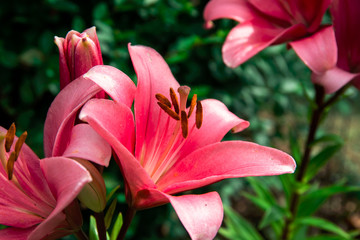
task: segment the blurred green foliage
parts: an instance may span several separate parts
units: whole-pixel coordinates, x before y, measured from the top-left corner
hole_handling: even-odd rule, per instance
[[[243,139],[293,152],[294,156],[299,153],[299,142],[303,140],[307,125],[308,101],[304,96],[314,94],[311,87],[310,72],[294,53],[283,45],[270,47],[236,69],[227,68],[222,61],[221,46],[228,32],[236,24],[229,20],[216,21],[213,29],[207,30],[203,28],[202,12],[207,1],[195,0],[117,0],[97,1],[44,0],[32,1],[0,1],[0,20],[2,24],[0,32],[0,126],[7,128],[15,121],[20,133],[26,130],[30,133],[26,142],[42,157],[42,131],[47,110],[59,90],[58,65],[58,51],[53,41],[54,36],[64,37],[71,28],[80,32],[89,27],[96,25],[105,64],[117,67],[136,81],[136,77],[129,58],[127,43],[146,45],[156,49],[168,62],[175,77],[182,85],[189,85],[200,99],[213,98],[221,100],[237,115],[251,122],[251,127],[240,134],[226,136],[227,139]],[[176,215],[168,205],[139,212],[129,231],[129,239],[182,239],[187,236]],[[261,229],[273,224],[283,215],[287,213],[276,205],[276,197],[262,188],[263,180],[245,182],[239,178],[216,184],[207,188],[219,191],[225,203],[230,204],[239,197],[238,192],[250,184],[255,191],[256,195],[244,194],[249,199],[253,199],[266,213],[260,224]],[[113,162],[104,176],[109,192],[121,182],[117,165]],[[358,95],[354,91],[337,108],[338,114],[350,115]],[[228,215],[224,223],[235,226],[245,221],[227,208]],[[303,225],[324,224],[321,219],[301,219]],[[117,196],[119,204],[116,210],[122,210],[126,200],[123,194]],[[265,180],[272,183],[271,188],[280,188],[281,180]],[[221,232],[223,236],[231,236],[233,230],[224,228]],[[253,239],[262,239],[249,229],[245,234],[253,235]],[[311,191],[307,196],[309,202],[312,198]],[[282,183],[289,181],[285,175]],[[328,147],[336,148],[340,146],[335,144]],[[291,135],[292,144],[287,143]],[[329,197],[335,190],[330,190]]]

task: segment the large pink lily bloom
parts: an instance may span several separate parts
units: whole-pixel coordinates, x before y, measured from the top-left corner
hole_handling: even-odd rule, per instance
[[[92,27],[87,29],[82,33],[73,30],[68,32],[65,38],[55,37],[55,43],[59,50],[59,59],[60,81],[60,89],[62,89],[69,83],[88,71],[91,67],[103,64],[102,56],[100,46],[96,32],[96,27]]]
[[[47,158],[40,160],[28,146],[23,142],[25,141],[24,134],[18,138],[14,136],[15,132],[10,130],[8,135],[6,129],[0,127],[0,216],[0,223],[9,227],[0,231],[0,240],[25,239],[33,240],[46,239],[57,239],[60,237],[74,233],[80,230],[82,224],[82,220],[79,206],[74,200],[85,185],[92,181],[90,174],[83,166],[71,159],[60,157]],[[10,136],[14,137],[13,144]]]
[[[360,16],[360,2],[355,0],[334,0],[332,4],[331,11],[333,18],[333,25],[321,30],[310,38],[300,40],[290,43],[295,51],[307,66],[312,70],[313,74],[312,79],[314,83],[321,85],[325,88],[326,93],[332,93],[338,90],[345,85],[350,82],[360,89],[360,48],[359,44],[360,38],[359,28]]]
[[[174,194],[197,188],[228,178],[284,174],[293,172],[295,168],[295,162],[289,155],[276,149],[260,146],[251,142],[238,141],[220,142],[223,137],[231,128],[233,132],[238,132],[249,126],[248,122],[239,118],[229,111],[224,104],[216,100],[210,99],[204,100],[199,103],[193,100],[190,108],[185,107],[190,88],[184,86],[180,86],[173,76],[168,66],[162,57],[153,49],[142,46],[129,46],[129,50],[132,61],[137,74],[137,88],[135,97],[134,116],[130,108],[119,101],[100,99],[91,99],[84,106],[79,115],[80,119],[87,122],[105,139],[110,143],[116,154],[116,158],[126,182],[126,195],[129,207],[136,210],[154,207],[170,202],[190,235],[192,239],[210,239],[214,238],[221,224],[223,217],[222,203],[219,195],[215,192],[198,195],[190,195],[174,196]],[[96,66],[82,77],[93,81],[102,74],[116,76],[122,72],[115,69],[110,69],[105,73],[104,66]],[[179,94],[174,93],[178,90]]]
[[[226,65],[230,67],[237,67],[262,50],[271,45],[278,44],[294,40],[308,36],[316,32],[319,28],[323,16],[331,1],[332,0],[320,0],[316,1],[310,0],[269,0],[265,1],[259,0],[211,0],[207,5],[204,11],[204,16],[207,27],[211,27],[213,20],[224,18],[232,19],[240,23],[231,30],[227,37],[222,49],[223,59]]]

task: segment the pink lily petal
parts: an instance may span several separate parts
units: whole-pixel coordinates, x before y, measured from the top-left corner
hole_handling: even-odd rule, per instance
[[[195,129],[195,117],[189,118],[189,125],[192,130],[190,132],[185,144],[184,145],[177,155],[178,160],[183,158],[193,151],[202,147],[214,143],[219,142],[232,128],[233,132],[239,132],[248,127],[251,124],[247,121],[241,119],[227,109],[227,107],[221,102],[217,100],[213,99],[208,99],[201,101],[203,109],[203,121],[202,125],[200,129]]]
[[[252,176],[258,176],[275,175],[294,172],[296,165],[292,157],[282,151],[248,142],[240,141],[229,141],[212,144],[199,149],[195,151],[177,163],[167,172],[163,176],[158,182],[157,187],[166,193],[171,194],[183,191],[197,188],[228,178],[234,178]]]
[[[74,79],[75,79],[79,77],[85,73],[91,68],[94,66],[99,65],[102,63],[101,55],[98,54],[98,50],[96,44],[88,37],[83,37],[77,44],[75,48],[74,57],[76,60],[74,63],[74,74],[75,72]]]
[[[99,65],[94,67],[86,74],[66,86],[57,96],[51,105],[48,112],[44,128],[44,144],[45,156],[49,157],[61,155],[64,151],[69,141],[76,116],[77,111],[81,108],[83,104],[101,90],[105,90],[114,100],[123,102],[129,106],[131,106],[136,87],[132,81],[124,74],[115,68],[108,66]]]
[[[82,189],[84,185],[92,181],[91,177],[87,170],[80,164],[73,160],[61,157],[50,158],[42,159],[40,162],[41,167],[52,191],[57,201],[57,205],[48,217],[40,224],[39,224],[31,234],[29,238],[32,239],[42,239],[50,229],[55,229],[61,222],[65,220],[65,216],[62,211],[73,201]]]
[[[1,214],[0,224],[5,224],[8,226],[10,226],[22,228],[27,228],[35,225],[42,222],[44,218],[38,217],[40,216],[31,215],[27,212],[21,210],[21,209],[18,210],[15,208],[19,205],[14,204],[14,206],[6,206],[0,205],[0,216]],[[2,201],[0,201],[1,205]],[[1,235],[0,238],[1,240]]]
[[[87,102],[84,106],[79,115],[79,118],[84,121],[91,121],[91,119],[101,122],[102,125],[111,132],[114,137],[119,141],[131,152],[133,151],[134,147],[135,134],[134,129],[134,120],[133,115],[131,109],[126,106],[120,102],[115,102],[110,100],[100,99],[92,99]]]
[[[125,74],[121,71],[111,66],[103,65],[98,65],[90,69],[87,73],[83,75],[84,78],[92,81],[101,87],[114,101],[121,102],[129,107],[131,107],[134,97],[136,89],[135,85],[131,79]]]
[[[130,126],[134,124],[132,118],[132,113],[128,107],[120,103],[112,103],[109,101],[95,99],[88,102],[83,108],[79,115],[80,119],[89,123],[89,125],[93,128],[109,143],[110,143],[118,157],[117,161],[127,182],[130,182],[129,186],[132,193],[135,195],[138,189],[149,187],[150,188],[155,188],[155,184],[151,179],[139,162],[127,148],[120,142],[118,138],[122,139],[127,136],[127,133],[131,135],[133,134],[134,127]]]
[[[303,34],[307,31],[304,26],[300,24],[292,26],[286,29],[277,27],[263,20],[259,19],[255,19],[239,24],[231,30],[227,37],[222,49],[223,59],[226,65],[233,68],[236,67],[249,59],[262,50],[271,45],[275,43],[280,39],[285,42],[287,36],[295,36]]]
[[[308,22],[308,32],[313,33],[311,32],[315,32],[318,28],[322,20],[323,16],[328,8],[331,2],[331,0],[320,0],[316,1],[310,0],[297,0],[293,1],[290,1],[297,5],[296,6],[296,12],[299,12],[304,19],[307,24]]]
[[[100,65],[103,65],[103,61],[101,55],[101,50],[98,38],[96,32],[96,28],[94,25],[93,27],[89,28],[84,31],[84,33],[86,33],[89,37],[96,45],[98,52],[98,53],[100,56],[100,61],[101,59]]]
[[[288,3],[284,2],[285,1],[273,0],[269,1],[253,0],[248,0],[249,4],[250,3],[256,8],[267,15],[271,16],[283,21],[290,22],[291,20],[294,16],[290,15]],[[257,17],[264,17],[264,15],[260,15]]]
[[[290,43],[294,50],[299,56],[302,60],[311,70],[317,74],[321,74],[330,69],[336,66],[337,58],[337,49],[335,37],[334,32],[332,26],[329,26],[309,37],[296,41]]]
[[[70,75],[69,69],[67,65],[67,61],[65,56],[64,47],[63,47],[65,39],[63,38],[55,37],[55,43],[57,46],[59,50],[59,66],[60,80],[61,78],[60,85],[60,89],[62,89],[67,85],[71,82]]]
[[[138,81],[135,99],[136,136],[135,155],[139,160],[139,158],[142,148],[145,143],[150,143],[154,140],[153,137],[157,131],[167,125],[167,118],[159,117],[159,115],[162,111],[158,105],[156,100],[155,95],[159,93],[169,97],[169,91],[171,86],[176,92],[179,86],[179,85],[172,74],[167,64],[161,56],[154,49],[143,46],[131,46],[130,43],[128,47],[131,59],[133,63],[137,76]],[[164,137],[166,139],[170,138],[171,133]]]
[[[359,8],[360,10],[360,2],[356,0],[333,0],[331,8],[330,8],[333,19],[333,23],[335,30],[336,37],[339,57],[337,65],[341,68],[347,71],[352,72],[360,72],[360,47],[359,43],[360,35],[359,29],[360,15]]]
[[[77,112],[85,102],[102,89],[92,82],[81,77],[66,86],[57,96],[49,108],[46,119],[44,129],[44,148],[45,156],[48,157],[60,155],[64,152],[70,138]]]
[[[96,163],[103,166],[108,166],[111,156],[111,148],[109,144],[102,138],[87,124],[77,124],[73,129],[71,139],[69,145],[66,150],[63,154],[64,157],[76,158],[85,159]]]
[[[351,81],[355,80],[359,75],[360,74],[354,74],[343,70],[337,67],[335,67],[323,73],[318,75],[314,73],[313,73],[312,77],[312,81],[315,83],[323,86],[327,94],[330,94],[335,92],[345,85]]]
[[[204,18],[207,22],[223,18],[229,18],[241,22],[252,19],[257,15],[253,9],[252,11],[250,4],[245,0],[211,0],[206,6],[204,10]]]
[[[33,230],[34,228],[35,227],[23,229],[21,228],[14,228],[10,227],[5,229],[0,230],[0,240],[21,240],[28,239],[28,237]]]
[[[209,240],[214,239],[221,225],[223,218],[223,207],[221,199],[217,192],[211,192],[206,194],[198,195],[190,195],[176,196],[166,195],[170,202],[174,208],[180,220],[193,240]]]

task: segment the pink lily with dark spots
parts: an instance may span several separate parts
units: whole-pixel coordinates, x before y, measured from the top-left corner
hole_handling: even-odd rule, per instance
[[[320,26],[321,20],[331,1],[329,0],[320,0],[316,1],[310,0],[269,0],[265,1],[259,0],[211,0],[207,5],[204,11],[204,17],[208,28],[212,27],[214,20],[223,18],[232,19],[240,23],[232,29],[228,35],[222,48],[223,58],[226,65],[233,68],[238,66],[264,49],[269,46],[295,40],[306,37],[318,31]]]
[[[194,93],[189,107],[186,102],[190,93],[190,88],[186,86],[180,86],[173,76],[168,66],[162,57],[153,49],[142,46],[129,46],[129,51],[137,76],[137,87],[135,95],[134,115],[129,106],[120,101],[103,99],[91,99],[82,107],[79,118],[91,126],[113,147],[117,162],[125,179],[127,201],[130,207],[130,215],[134,215],[135,211],[161,205],[170,202],[192,239],[213,239],[217,233],[223,218],[223,208],[219,194],[215,192],[198,195],[190,194],[177,196],[178,193],[198,188],[229,178],[253,176],[275,175],[295,172],[295,163],[292,157],[282,151],[248,142],[242,141],[220,141],[228,131],[239,132],[248,127],[250,123],[239,118],[228,110],[224,104],[217,100],[209,99],[199,101]],[[86,80],[106,79],[110,82],[116,82],[115,76],[123,75],[122,71],[104,66],[96,66],[82,76]]]
[[[360,2],[356,0],[333,0],[331,8],[331,12],[333,19],[333,25],[323,29],[309,38],[296,41],[291,43],[292,47],[298,55],[303,61],[313,72],[312,79],[315,84],[322,85],[325,89],[326,93],[332,93],[337,91],[344,86],[349,83],[360,89],[360,47],[359,43],[360,39],[359,27],[360,17]]]
[[[0,127],[0,213],[0,223],[10,227],[0,230],[0,240],[25,239],[33,240],[46,239],[56,239],[71,234],[78,234],[81,232],[82,218],[79,206],[76,199],[77,196],[86,184],[92,181],[90,174],[82,165],[71,159],[63,157],[44,158],[40,160],[30,148],[24,143],[27,135],[26,131],[18,139],[15,135],[15,126],[14,124],[7,130]]]

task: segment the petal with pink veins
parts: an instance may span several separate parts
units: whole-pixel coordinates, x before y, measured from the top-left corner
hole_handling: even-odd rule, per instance
[[[0,240],[21,240],[28,239],[28,237],[33,230],[34,228],[35,227],[23,229],[21,228],[16,228],[8,227],[10,228],[2,229],[0,231]]]
[[[209,145],[195,151],[179,161],[160,178],[157,185],[159,189],[166,193],[171,194],[197,188],[228,178],[233,178],[253,176],[259,176],[276,175],[294,172],[296,164],[293,158],[287,154],[277,149],[266,147],[249,142],[241,141],[227,141]]]

